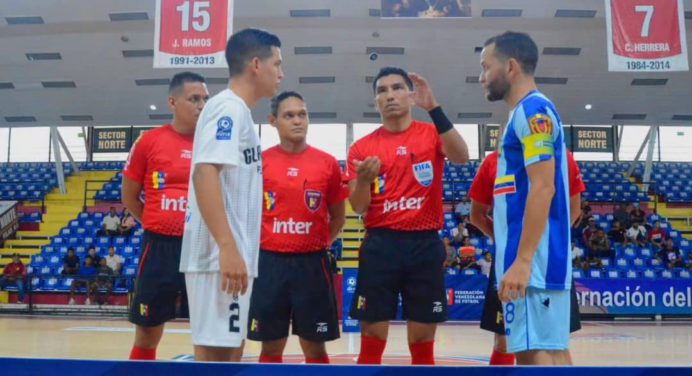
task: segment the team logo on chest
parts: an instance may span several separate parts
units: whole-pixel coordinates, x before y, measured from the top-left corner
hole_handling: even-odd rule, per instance
[[[308,209],[312,212],[316,212],[319,208],[321,204],[322,198],[322,193],[318,191],[314,190],[306,190],[304,193],[304,201]]]
[[[420,184],[425,187],[429,187],[431,185],[434,176],[432,162],[430,161],[426,161],[419,163],[413,164],[412,168],[413,170],[414,176],[418,182]]]

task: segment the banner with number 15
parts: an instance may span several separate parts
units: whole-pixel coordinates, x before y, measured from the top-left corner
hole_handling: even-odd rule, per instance
[[[683,4],[682,0],[605,0],[607,30],[608,64],[609,71],[648,72],[677,71],[688,71],[688,64],[687,45],[686,41]]]
[[[232,33],[233,5],[233,0],[156,0],[156,6],[154,60],[153,68],[226,68],[225,53],[226,42]]]

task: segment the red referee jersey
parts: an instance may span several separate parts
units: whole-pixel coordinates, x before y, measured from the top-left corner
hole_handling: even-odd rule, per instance
[[[439,230],[443,225],[442,208],[442,177],[445,157],[442,151],[442,142],[434,126],[428,123],[413,121],[406,131],[398,133],[392,133],[381,127],[354,143],[350,148],[347,164],[349,181],[357,178],[355,161],[361,161],[370,156],[378,156],[381,162],[381,168],[377,178],[371,184],[371,201],[365,216],[365,228],[385,228],[402,231]]]
[[[136,141],[131,150],[123,172],[124,177],[142,185],[145,199],[142,221],[143,228],[148,231],[163,235],[176,236],[182,236],[187,199],[194,134],[182,135],[175,131],[171,125],[168,124],[146,132]]]
[[[468,196],[473,200],[485,205],[492,206],[493,202],[493,189],[496,176],[498,159],[498,152],[494,151],[485,158],[481,164],[472,183]],[[569,182],[569,193],[571,197],[585,191],[586,190],[579,167],[574,158],[571,152],[567,151],[568,176]]]
[[[329,228],[329,206],[342,202],[348,193],[343,186],[340,166],[334,157],[316,148],[309,146],[301,153],[294,154],[285,152],[278,145],[262,152],[264,197],[260,249],[283,253],[301,253],[321,251],[329,247],[331,243]]]

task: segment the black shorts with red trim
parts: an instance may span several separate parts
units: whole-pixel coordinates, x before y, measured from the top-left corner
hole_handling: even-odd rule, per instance
[[[137,325],[147,327],[157,326],[176,317],[176,307],[179,297],[181,300],[181,306],[186,306],[185,282],[184,274],[179,272],[182,238],[178,236],[167,236],[145,231],[142,240],[142,250],[135,285],[134,295],[130,304],[129,321]]]
[[[334,340],[340,337],[335,291],[327,251],[320,251],[304,253],[284,253],[261,250],[259,256],[258,275],[253,284],[249,313],[247,336],[252,341],[271,341],[287,337],[292,324],[292,334],[313,342],[324,342]]]

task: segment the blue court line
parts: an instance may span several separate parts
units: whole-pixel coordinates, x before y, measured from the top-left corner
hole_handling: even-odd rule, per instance
[[[692,368],[672,367],[519,367],[469,367],[378,366],[310,365],[280,365],[268,364],[175,362],[161,361],[150,362],[146,361],[112,361],[12,358],[0,358],[3,374],[18,376],[40,375],[45,376],[88,375],[128,376],[133,375],[160,376],[195,376],[213,374],[228,376],[233,375],[251,376],[256,375],[278,375],[321,376],[327,374],[331,376],[353,375],[364,376],[384,375],[403,376],[433,375],[466,376],[551,376],[555,375],[578,376],[611,376],[615,375],[634,376],[664,375],[669,376],[688,376],[692,374]]]

